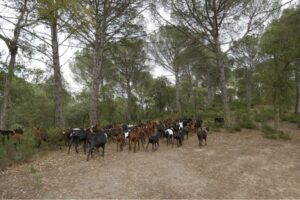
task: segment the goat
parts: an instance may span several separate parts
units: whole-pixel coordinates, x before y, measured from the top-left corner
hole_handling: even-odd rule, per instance
[[[21,142],[23,139],[23,130],[20,128],[16,129],[14,129],[12,135],[11,133],[11,138],[15,147],[16,151],[17,149],[17,144],[21,144]]]
[[[32,132],[34,139],[37,143],[37,147],[40,148],[40,146],[42,142],[42,141],[47,142],[48,138],[48,134],[47,130],[40,128],[33,128]]]
[[[207,145],[207,137],[209,129],[208,127],[204,128],[201,127],[199,131],[197,133],[199,144],[199,146],[202,146],[203,144],[203,140],[205,140],[205,145]]]
[[[172,129],[171,128],[166,130],[165,129],[164,136],[165,137],[167,138],[167,144],[168,146],[169,142],[173,143],[173,137],[174,133]]]
[[[184,131],[182,130],[178,130],[176,131],[175,131],[173,136],[177,143],[177,146],[182,146],[184,137]],[[172,147],[174,144],[173,142]]]
[[[89,157],[90,155],[93,159],[93,150],[95,149],[99,150],[100,146],[103,150],[102,153],[103,158],[104,157],[105,143],[106,145],[108,135],[106,133],[98,132],[94,133],[94,132],[90,134],[89,137],[90,146],[87,157],[87,162],[89,159]]]
[[[138,149],[140,149],[140,140],[142,144],[143,149],[144,148],[144,144],[141,136],[140,127],[136,127],[136,128],[131,130],[128,136],[129,142],[129,152],[131,149],[131,143],[134,143],[134,152],[136,152],[136,144],[138,144]]]
[[[123,147],[125,144],[125,142],[126,138],[124,133],[122,133],[118,135],[116,139],[117,143],[117,153],[119,150],[119,144],[120,146],[120,151],[123,151]]]
[[[68,128],[67,129],[63,129],[58,133],[59,135],[59,139],[60,143],[62,141],[64,141],[64,144],[66,147],[69,146],[70,138],[71,138],[70,136],[72,132],[72,129]],[[61,143],[59,145],[61,150]]]
[[[70,135],[70,139],[68,151],[68,155],[70,153],[70,149],[73,143],[75,143],[75,150],[77,154],[78,152],[78,147],[79,143],[83,142],[84,154],[86,154],[87,137],[87,131],[83,130],[85,129],[74,128],[73,130],[72,128],[72,131]]]
[[[153,144],[152,145],[152,148],[153,152],[156,145],[156,147],[155,151],[156,150],[159,148],[159,144],[160,132],[158,131],[157,130],[155,134],[150,136],[148,140],[148,143],[145,150],[146,153],[149,143]]]
[[[2,137],[2,144],[5,145],[5,137],[6,137],[8,141],[10,139],[10,135],[14,134],[13,133],[13,131],[9,130],[0,130],[0,134]]]
[[[220,117],[218,117],[214,119],[215,124],[224,124],[224,120],[225,122],[224,118]]]

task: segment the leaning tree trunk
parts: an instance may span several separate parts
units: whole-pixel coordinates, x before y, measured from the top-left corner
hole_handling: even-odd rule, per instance
[[[16,60],[17,50],[17,45],[15,45],[10,47],[10,61],[8,67],[8,73],[5,78],[4,89],[3,104],[2,102],[0,117],[0,129],[8,129],[9,123],[9,117],[11,98],[11,90],[12,80],[14,73],[14,69]]]
[[[295,114],[300,114],[300,60],[296,62],[295,76],[296,86],[296,99],[295,110]]]
[[[60,68],[59,51],[58,39],[57,28],[57,22],[55,19],[51,24],[52,50],[53,67],[54,73],[54,79],[55,85],[54,89],[55,99],[55,123],[56,127],[63,128],[65,127],[65,123],[63,111],[63,96],[62,81]]]

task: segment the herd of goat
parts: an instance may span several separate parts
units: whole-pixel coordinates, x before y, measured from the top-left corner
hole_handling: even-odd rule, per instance
[[[99,127],[96,125],[86,129],[82,128],[73,128],[61,130],[58,134],[58,141],[64,141],[64,146],[68,147],[68,154],[73,145],[77,154],[78,152],[78,146],[82,143],[85,155],[88,148],[87,157],[87,162],[91,156],[92,157],[95,150],[99,152],[99,149],[102,148],[102,156],[104,156],[105,147],[106,143],[110,143],[112,142],[117,144],[117,151],[122,151],[125,145],[128,144],[129,152],[133,147],[133,151],[136,152],[137,148],[140,149],[140,144],[144,149],[144,144],[147,143],[145,150],[146,152],[150,143],[152,147],[153,152],[158,149],[160,140],[166,140],[167,145],[172,145],[182,146],[185,136],[188,140],[189,133],[197,133],[199,146],[202,146],[204,141],[206,146],[206,140],[209,128],[203,126],[203,121],[200,119],[185,118],[181,119],[168,119],[161,121],[148,121],[134,126],[132,125],[123,124],[118,126],[109,125],[105,127]],[[3,144],[4,144],[4,137],[14,140],[15,148],[17,143],[20,143],[23,133],[22,129],[18,128],[13,130],[0,130]],[[33,128],[32,133],[33,137],[37,144],[38,149],[42,142],[46,142],[48,138],[48,134],[45,129],[37,128]],[[214,122],[224,122],[223,118],[216,118]]]

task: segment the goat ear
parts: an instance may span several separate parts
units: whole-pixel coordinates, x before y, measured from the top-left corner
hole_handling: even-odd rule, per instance
[[[207,131],[209,131],[209,127],[206,127]]]

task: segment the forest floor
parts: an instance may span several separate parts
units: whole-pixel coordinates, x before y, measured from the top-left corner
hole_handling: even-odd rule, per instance
[[[95,154],[94,158],[87,162],[81,147],[80,153],[76,155],[73,148],[69,156],[66,149],[59,151],[50,151],[46,153],[36,155],[30,162],[12,166],[0,172],[0,198],[48,198],[76,198],[85,199],[89,198],[146,199],[159,198],[170,199],[207,198],[212,199],[227,198],[267,199],[300,198],[300,130],[296,125],[288,123],[282,123],[282,129],[290,133],[292,140],[284,141],[263,138],[262,133],[257,130],[246,130],[236,133],[216,132],[208,134],[208,145],[200,148],[195,135],[184,141],[183,147],[167,146],[164,140],[160,142],[160,148],[153,153],[150,144],[147,153],[142,149],[136,153],[128,152],[128,145],[123,152],[116,152],[116,144],[108,144],[104,159],[99,152]]]

